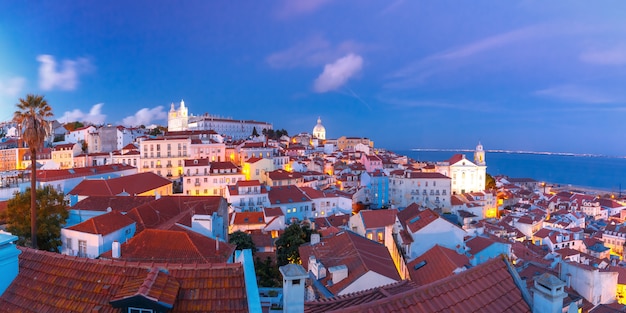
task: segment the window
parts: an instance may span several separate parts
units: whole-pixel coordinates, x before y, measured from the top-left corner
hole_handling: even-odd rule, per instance
[[[86,249],[87,245],[85,240],[78,240],[78,256],[82,257],[86,257],[87,256]]]
[[[129,307],[128,309],[128,313],[154,313],[154,311],[150,309],[146,309],[140,308]]]
[[[67,250],[71,250],[72,248],[72,239],[70,238],[66,238],[66,248]]]

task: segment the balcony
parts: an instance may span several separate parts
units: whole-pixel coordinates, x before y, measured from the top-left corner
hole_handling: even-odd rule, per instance
[[[195,181],[194,186],[199,186],[202,184],[200,182],[196,182]]]

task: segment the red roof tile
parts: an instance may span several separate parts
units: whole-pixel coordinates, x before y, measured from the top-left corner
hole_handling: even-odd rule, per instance
[[[391,226],[395,224],[398,211],[395,209],[384,209],[380,210],[363,210],[358,213],[361,217],[363,221],[364,225],[366,229],[373,228],[381,228],[387,226]]]
[[[456,251],[437,245],[433,247],[414,260],[408,263],[407,267],[412,280],[418,285],[425,285],[439,280],[452,275],[456,269],[461,268],[469,267],[469,259],[466,255],[458,254]]]
[[[58,170],[38,170],[36,174],[37,174],[37,180],[43,182],[54,181],[58,180],[74,178],[85,177],[128,170],[136,168],[130,165],[118,164],[111,164],[107,165],[97,166]]]
[[[322,242],[314,245],[302,245],[299,249],[303,267],[308,269],[308,264],[309,256],[313,255],[327,268],[342,265],[348,266],[348,277],[332,285],[327,287],[330,292],[337,294],[370,270],[381,275],[397,281],[401,280],[388,250],[385,246],[349,231],[343,231],[334,236],[325,238]],[[327,277],[321,280],[324,285],[328,285],[328,281],[332,281],[330,274]]]
[[[125,213],[136,207],[148,202],[155,201],[155,197],[151,196],[91,196],[81,201],[77,202],[74,206],[70,207],[70,210],[99,211],[107,211],[110,207],[112,211],[117,211]]]
[[[276,186],[271,188],[268,193],[268,197],[272,205],[277,205],[291,203],[295,203],[311,201],[311,200],[301,189],[294,185],[288,185],[286,186]]]
[[[121,245],[121,253],[120,260],[143,262],[174,263],[226,263],[232,255],[236,247],[228,243],[222,242],[216,243],[216,240],[179,226],[174,226],[169,230],[147,229],[129,240],[128,242]],[[113,252],[109,251],[102,255],[102,258],[111,259]]]
[[[417,214],[417,215],[409,219],[406,223],[409,230],[413,233],[417,232],[431,223],[440,218],[440,217],[437,213],[430,209],[425,209]]]
[[[104,236],[121,229],[134,223],[134,220],[116,211],[111,212],[93,217],[81,223],[75,225],[67,228],[70,230],[86,233],[103,235]]]
[[[506,260],[496,258],[461,273],[421,287],[373,301],[363,300],[360,304],[327,312],[366,312],[370,313],[377,312],[418,312],[422,313],[435,312],[531,312],[530,306],[524,299],[521,292],[514,279]]]
[[[117,297],[128,293],[122,293],[123,287],[131,282],[146,281],[153,268],[161,268],[167,270],[169,278],[175,280],[180,288],[173,299],[172,283],[163,282],[162,278],[156,277],[157,289],[165,290],[164,298],[167,302],[174,300],[172,313],[203,312],[248,312],[246,292],[242,265],[238,263],[232,264],[195,264],[191,265],[160,263],[140,263],[124,261],[98,260],[65,256],[58,254],[25,248],[19,248],[23,251],[19,256],[19,274],[0,298],[0,313],[23,312],[31,313],[44,312],[52,313],[77,312],[93,312],[99,307],[99,313],[116,313],[121,311],[112,306],[109,302]]]
[[[111,196],[120,195],[125,192],[131,195],[141,194],[146,192],[172,184],[169,180],[151,172],[144,172],[146,173],[141,173],[108,179],[89,179],[81,181],[75,188],[67,193],[71,195],[92,196]]]

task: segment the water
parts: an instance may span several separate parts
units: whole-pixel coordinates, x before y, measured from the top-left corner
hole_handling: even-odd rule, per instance
[[[618,193],[622,188],[626,189],[626,158],[583,156],[554,155],[487,152],[485,156],[488,174],[495,175],[502,174],[517,178],[532,178],[538,181],[565,185],[582,186]],[[398,153],[420,161],[445,161],[457,153],[465,154],[468,159],[473,161],[473,152],[427,151],[394,151]]]

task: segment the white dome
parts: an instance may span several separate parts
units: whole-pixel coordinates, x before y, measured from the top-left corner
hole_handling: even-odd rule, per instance
[[[318,118],[316,126],[313,129],[313,137],[315,138],[324,140],[326,131],[324,126],[321,123],[321,118]]]

